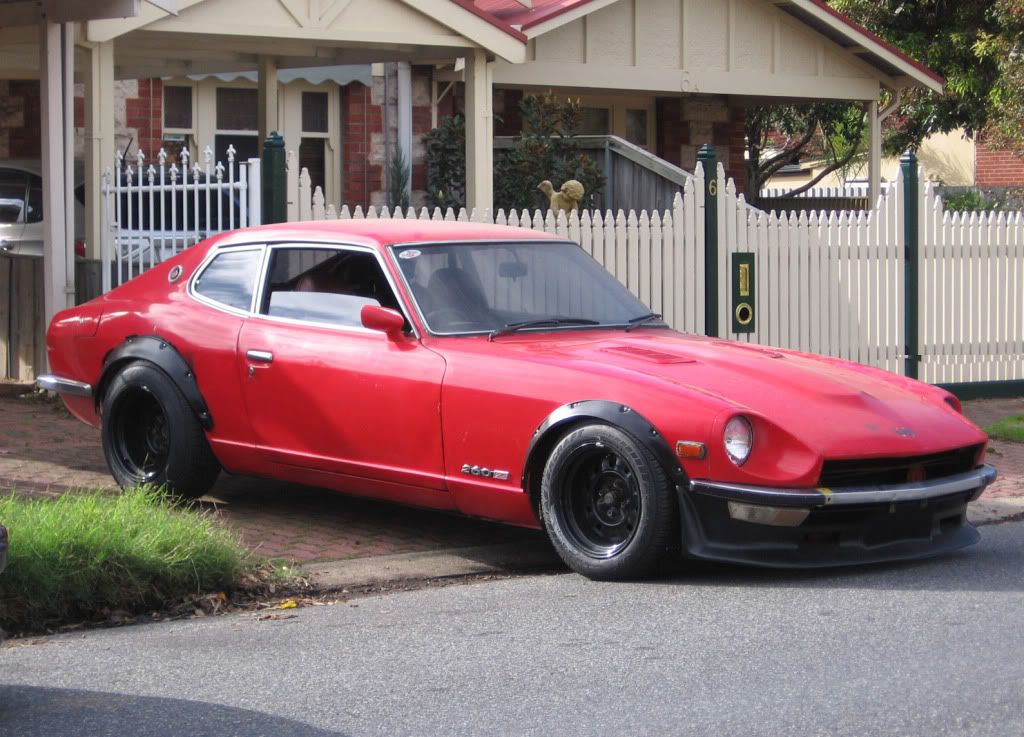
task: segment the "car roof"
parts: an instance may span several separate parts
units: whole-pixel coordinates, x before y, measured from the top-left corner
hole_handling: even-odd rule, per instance
[[[525,228],[469,222],[389,219],[348,219],[312,221],[259,226],[226,234],[216,242],[220,246],[250,244],[256,241],[287,241],[291,240],[341,242],[382,247],[397,244],[416,244],[424,246],[454,242],[483,241],[566,240],[557,235]]]

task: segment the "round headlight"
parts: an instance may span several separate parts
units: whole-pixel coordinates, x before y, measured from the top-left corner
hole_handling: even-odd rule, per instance
[[[725,450],[731,461],[738,466],[743,464],[748,458],[752,449],[753,435],[751,424],[744,416],[734,416],[726,425],[723,438]]]

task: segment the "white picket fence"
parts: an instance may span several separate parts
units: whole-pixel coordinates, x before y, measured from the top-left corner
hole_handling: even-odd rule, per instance
[[[904,211],[902,179],[885,189],[872,211],[771,214],[749,206],[719,165],[717,173],[719,252],[718,277],[718,334],[733,339],[844,358],[896,372],[904,371]],[[918,190],[920,221],[920,379],[935,383],[1024,379],[1024,214],[947,214],[930,184]],[[327,206],[320,188],[312,189],[305,171],[295,174],[294,220],[391,218],[495,222],[557,233],[580,244],[647,305],[680,331],[704,333],[704,211],[706,186],[701,165],[669,211],[586,212],[555,218],[551,212],[486,212],[369,209]],[[755,254],[755,330],[750,334],[731,333],[731,256],[735,253]]]

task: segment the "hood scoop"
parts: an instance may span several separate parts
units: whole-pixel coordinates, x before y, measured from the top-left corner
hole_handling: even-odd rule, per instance
[[[680,355],[672,354],[642,347],[627,345],[615,346],[600,349],[604,352],[619,355],[623,355],[652,363],[661,364],[672,364],[695,363],[695,359]]]

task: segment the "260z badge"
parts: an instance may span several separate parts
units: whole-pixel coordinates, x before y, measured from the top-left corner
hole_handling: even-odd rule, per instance
[[[507,480],[510,472],[501,470],[494,470],[476,465],[464,464],[461,469],[461,473],[488,478],[492,478],[496,480]]]

